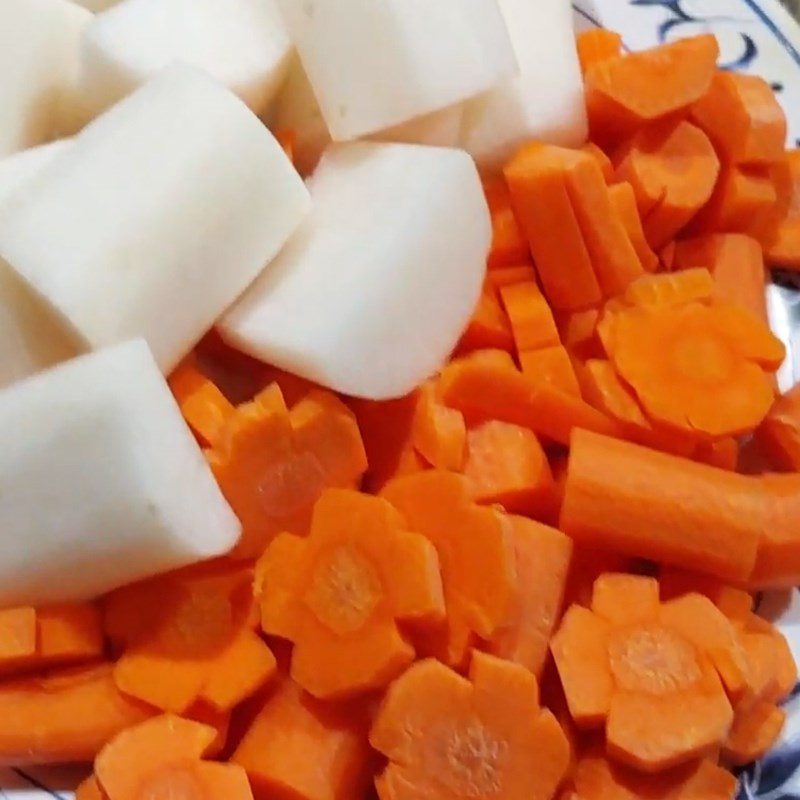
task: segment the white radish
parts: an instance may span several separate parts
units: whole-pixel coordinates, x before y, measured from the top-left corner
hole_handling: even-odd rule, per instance
[[[91,12],[67,0],[3,0],[0,4],[0,129],[0,157],[44,142],[56,132],[65,99],[70,91],[77,71],[79,38],[92,17]]]
[[[55,158],[69,147],[72,139],[62,139],[57,141],[23,150],[0,159],[0,204],[10,197],[50,163]]]
[[[0,467],[0,606],[35,605],[88,599],[126,583],[226,553],[238,539],[241,527],[217,486],[202,453],[190,433],[144,341],[135,340],[76,359],[0,392],[0,429],[4,430]]]
[[[91,118],[147,81],[165,67],[177,62],[195,66],[209,73],[241,98],[257,113],[263,112],[285,76],[292,47],[274,0],[125,0],[106,12],[96,16],[88,27],[83,40],[80,88],[85,117]]]
[[[307,190],[274,137],[240,100],[205,74],[190,67],[173,66],[98,119],[77,136],[68,150],[33,177],[0,212],[0,256],[64,319],[87,350],[141,336],[147,340],[161,369],[168,373],[273,258],[306,214],[310,203]]]
[[[470,152],[482,168],[491,169],[498,168],[511,157],[522,143],[534,139],[566,146],[581,145],[588,136],[582,79],[575,44],[570,0],[496,0],[506,20],[521,73],[482,96],[466,104],[463,125],[462,146]]]
[[[354,143],[333,146],[327,151],[309,182],[313,205],[311,214],[275,261],[221,322],[222,336],[242,351],[346,394],[375,399],[402,396],[435,372],[450,353],[472,313],[480,291],[491,234],[490,219],[477,171],[470,157],[461,150],[398,144]]]
[[[333,139],[339,141],[362,137],[441,109],[487,90],[514,73],[516,65],[505,24],[494,0],[295,0],[277,0]]]

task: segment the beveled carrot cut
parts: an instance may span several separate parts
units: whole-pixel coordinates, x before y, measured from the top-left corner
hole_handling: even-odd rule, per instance
[[[564,501],[559,527],[577,542],[602,549],[614,549],[629,556],[645,558],[733,580],[746,581],[750,576],[767,521],[762,497],[753,479],[585,431],[577,431],[573,436]]]
[[[278,385],[271,385],[252,402],[239,407],[224,429],[214,449],[208,452],[208,460],[224,494],[242,523],[242,537],[233,552],[234,557],[256,558],[276,534],[285,530],[302,534],[308,532],[313,504],[326,487],[353,487],[367,468],[366,457],[357,424],[352,412],[332,394],[318,390],[310,394],[288,412]]]
[[[714,663],[717,652],[716,638],[710,644],[697,637],[693,621],[658,604],[658,582],[651,578],[628,576],[603,576],[596,582],[591,611],[576,605],[571,607],[550,644],[572,716],[582,727],[605,726],[608,755],[642,772],[660,772],[702,756],[723,743],[733,719],[733,711]],[[734,626],[703,596],[686,595],[713,613],[718,638],[736,642]]]
[[[769,460],[771,466],[782,471],[793,472],[800,472],[800,383],[776,401],[756,433],[756,440],[761,451]]]
[[[463,415],[458,411],[445,407],[438,398],[434,384],[428,383],[420,388],[412,429],[412,442],[418,453],[431,465],[436,468],[458,471],[463,468],[466,452],[467,432]]]
[[[714,75],[719,49],[714,35],[702,35],[596,63],[587,70],[585,80],[591,135],[592,140],[602,143],[616,141],[647,123],[655,121],[684,110],[703,96],[707,91]]]
[[[492,286],[485,286],[480,296],[475,310],[456,348],[458,353],[468,353],[476,350],[489,349],[499,349],[511,352],[514,347],[514,340],[510,323],[506,312],[502,306],[496,289]],[[507,270],[499,269],[494,272],[504,272]]]
[[[489,207],[492,223],[492,241],[487,263],[490,270],[517,265],[529,261],[530,255],[527,242],[515,215],[512,207],[508,190],[502,177],[488,179],[484,180],[484,189]]]
[[[311,532],[307,538],[281,533],[267,549],[258,566],[262,584],[261,602],[262,626],[265,632],[294,642],[290,673],[299,686],[320,699],[342,698],[385,686],[414,660],[415,649],[407,635],[399,630],[398,622],[426,625],[443,621],[445,610],[436,550],[424,536],[407,532],[406,520],[385,500],[346,490],[326,490],[315,506]]]
[[[573,364],[567,349],[559,344],[549,347],[522,352],[518,354],[521,370],[524,376],[534,382],[543,382],[580,399],[580,389]]]
[[[484,423],[470,430],[467,436],[468,454],[463,473],[470,481],[474,498],[478,503],[501,505],[507,511],[542,518],[552,507],[554,490],[552,473],[544,451],[535,434],[526,428],[499,421],[493,420]]]
[[[706,93],[691,108],[691,118],[711,139],[717,149],[728,162],[736,164],[757,164],[776,161],[782,157],[787,127],[785,115],[770,85],[760,77],[725,70],[716,72]]]
[[[579,372],[584,397],[595,407],[624,424],[645,430],[651,427],[631,389],[623,383],[609,361],[602,359],[588,359]]]
[[[476,638],[489,639],[510,619],[517,586],[513,534],[508,517],[497,510],[476,505],[471,495],[471,487],[467,478],[453,473],[431,471],[394,480],[384,488],[382,495],[400,512],[408,528],[426,537],[438,553],[447,619],[420,639],[420,653],[435,656],[449,665],[462,667]]]
[[[532,350],[559,344],[559,335],[551,309],[535,282],[524,282],[501,287],[499,293],[509,319],[517,351]]]
[[[622,37],[616,32],[601,28],[593,28],[577,34],[576,42],[581,69],[584,74],[593,65],[614,57],[618,57],[622,51]]]
[[[783,728],[786,718],[786,712],[773,704],[762,701],[758,701],[736,715],[730,732],[723,747],[722,753],[729,763],[739,766],[747,764],[762,758],[774,745]]]
[[[417,663],[391,686],[382,703],[370,733],[370,744],[389,759],[389,764],[375,782],[380,800],[446,800],[457,797],[501,797],[505,800],[550,800],[567,772],[570,744],[552,713],[539,705],[537,679],[523,667],[477,652],[473,656],[468,680],[432,659]]]
[[[609,186],[609,196],[616,213],[620,219],[635,250],[641,264],[646,272],[655,272],[658,268],[659,260],[646,238],[636,201],[636,196],[631,185],[625,181]]]

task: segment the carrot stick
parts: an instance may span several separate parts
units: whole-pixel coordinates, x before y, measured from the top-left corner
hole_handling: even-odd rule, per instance
[[[4,673],[17,668],[21,665],[26,665],[35,659],[37,651],[36,611],[29,607],[21,607],[0,610],[0,670]]]
[[[532,263],[526,263],[517,265],[494,269],[487,274],[487,285],[499,291],[502,287],[520,283],[535,282],[537,278],[535,269]]]
[[[609,187],[609,195],[613,208],[620,219],[633,246],[644,270],[648,272],[653,272],[657,270],[659,261],[646,238],[636,202],[636,196],[631,185],[625,181]]]
[[[760,540],[757,561],[749,582],[751,588],[783,588],[796,585],[800,576],[800,534],[796,522],[800,513],[800,477],[793,475],[767,475],[758,479],[763,505],[762,535]]]
[[[604,60],[591,66],[586,72],[585,79],[591,136],[592,141],[615,143],[644,124],[676,114],[697,101],[707,92],[714,75],[719,49],[714,35],[704,35],[659,46],[652,49]]]
[[[428,383],[421,387],[412,429],[412,439],[414,446],[427,462],[436,468],[458,471],[463,468],[466,452],[467,435],[465,422],[462,414],[443,405],[437,396],[434,384]]]
[[[596,331],[600,315],[599,309],[589,309],[584,311],[566,312],[557,314],[556,319],[562,342],[567,351],[577,357],[582,359],[596,357],[602,350]]]
[[[444,369],[439,383],[444,402],[473,419],[495,419],[529,428],[535,433],[566,445],[574,428],[584,428],[616,436],[620,431],[619,425],[581,400],[544,383],[533,383],[512,367],[474,356],[454,361]]]
[[[782,731],[786,718],[786,712],[773,704],[761,701],[736,714],[731,730],[725,742],[722,753],[726,760],[733,765],[741,766],[760,759],[772,748]]]
[[[492,287],[484,287],[475,310],[456,348],[457,353],[468,353],[476,350],[487,349],[500,349],[512,352],[514,345],[514,340],[509,319],[501,304],[496,289]],[[494,272],[505,272],[506,270],[499,269]]]
[[[389,759],[388,766],[376,780],[379,800],[407,800],[424,797],[433,800],[445,800],[456,797],[501,797],[508,800],[550,800],[566,773],[570,758],[568,740],[551,712],[539,706],[537,679],[523,667],[478,652],[474,653],[467,679],[434,660],[420,661],[392,685],[382,703],[370,733],[370,744]]]
[[[462,476],[447,472],[431,471],[395,480],[385,487],[382,494],[402,515],[409,528],[425,536],[434,546],[438,555],[447,617],[445,622],[421,641],[419,649],[425,654],[434,655],[450,665],[462,667],[476,638],[490,639],[511,617],[516,589],[514,542],[510,523],[505,515],[494,509],[477,506],[471,497],[469,481]]]
[[[693,458],[702,463],[721,469],[736,472],[739,458],[739,443],[737,438],[730,437],[712,442],[701,442],[698,446]]]
[[[760,77],[729,71],[717,71],[706,93],[692,106],[691,117],[694,123],[704,130],[727,161],[736,164],[759,164],[781,159],[786,138],[786,119],[782,108],[769,84]]]
[[[470,430],[467,436],[468,454],[463,474],[469,479],[475,501],[481,504],[500,505],[507,511],[541,518],[552,507],[554,490],[552,473],[546,456],[535,434],[525,428],[499,421],[489,421]]]
[[[406,532],[403,518],[387,501],[348,490],[326,490],[315,506],[311,531],[307,539],[281,533],[267,549],[259,565],[265,590],[261,596],[262,627],[266,633],[293,641],[291,676],[302,688],[321,699],[343,698],[385,686],[414,660],[415,649],[407,635],[399,629],[398,623],[425,625],[443,622],[445,611],[436,551],[423,534]]]
[[[117,689],[113,680],[110,665],[70,670],[44,677],[25,678],[0,685],[0,765],[11,766],[81,762],[89,762],[108,741],[119,732],[144,720],[153,713],[148,707],[124,696]]]
[[[772,166],[772,175],[777,197],[776,207],[765,223],[765,232],[760,239],[764,247],[765,259],[769,265],[792,270],[800,269],[800,196],[800,150],[793,150],[786,153],[786,157]]]
[[[580,149],[590,155],[596,160],[606,182],[609,183],[613,180],[614,170],[614,165],[610,158],[598,145],[593,142],[588,142]]]
[[[549,305],[534,281],[501,287],[499,293],[509,319],[517,351],[532,350],[560,344],[558,331]]]
[[[602,296],[581,230],[569,196],[562,165],[550,157],[550,148],[534,145],[523,149],[505,168],[504,173],[510,191],[512,203],[534,259],[544,292],[553,308],[571,310],[585,308],[598,303]]]
[[[759,449],[768,459],[771,466],[782,471],[800,472],[800,383],[785,394],[779,397],[756,432],[756,439]]]
[[[108,800],[107,796],[102,790],[95,776],[91,775],[82,782],[78,787],[75,794],[75,800]]]
[[[616,32],[601,28],[594,28],[581,32],[576,38],[576,42],[581,69],[584,74],[593,65],[612,58],[619,57],[622,51],[622,37]]]
[[[490,270],[521,264],[530,261],[530,255],[526,239],[516,218],[512,207],[508,190],[502,177],[485,180],[484,187],[492,222],[492,241],[487,263]]]
[[[284,680],[266,697],[231,758],[231,762],[244,768],[257,797],[290,797],[294,800],[349,800],[363,796],[371,774],[371,756],[365,734],[366,726],[362,709],[340,704],[323,704],[304,693],[290,681]]]
[[[522,665],[540,677],[544,668],[550,640],[558,621],[561,611],[572,552],[572,541],[558,530],[523,517],[513,515],[510,519],[515,548],[518,582],[513,615],[510,623],[499,630],[488,644],[488,651],[496,656]]]
[[[751,479],[585,431],[576,431],[573,437],[565,495],[559,527],[579,543],[607,549],[612,548],[630,556],[646,558],[735,580],[746,580],[752,571],[765,523],[763,503]]]
[[[572,361],[565,347],[558,345],[533,350],[519,352],[520,367],[524,376],[534,382],[550,384],[559,390],[580,399],[580,389]]]

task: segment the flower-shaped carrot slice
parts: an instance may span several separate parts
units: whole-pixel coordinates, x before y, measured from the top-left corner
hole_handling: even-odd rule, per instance
[[[263,631],[294,641],[291,676],[302,687],[318,698],[342,697],[385,686],[415,659],[414,646],[398,627],[398,622],[437,623],[444,618],[444,602],[435,549],[422,535],[406,532],[403,517],[385,500],[347,490],[327,489],[315,506],[310,535],[306,539],[282,533],[270,545],[256,568],[263,591],[261,601]]]
[[[404,516],[410,529],[418,532],[431,541],[439,556],[447,613],[446,628],[431,635],[423,650],[452,666],[462,666],[475,637],[490,639],[512,614],[516,588],[516,575],[513,533],[508,519],[497,510],[477,506],[473,501],[469,481],[462,476],[442,471],[428,471],[394,480],[385,487],[382,493]]]
[[[273,383],[252,402],[239,407],[219,435],[215,448],[208,453],[208,459],[223,492],[242,523],[242,537],[232,555],[251,559],[260,556],[265,546],[281,531],[307,534],[314,503],[326,487],[353,487],[366,468],[366,457],[355,419],[347,407],[332,395],[321,391],[313,391],[289,412],[279,388]]]
[[[569,761],[569,742],[552,713],[539,706],[537,682],[533,675],[521,666],[476,652],[473,657],[468,680],[434,660],[419,661],[391,686],[378,713],[370,735],[371,744],[390,759],[388,767],[376,781],[380,800],[451,800],[473,798],[488,800],[550,800],[566,772]]]
[[[596,581],[591,610],[573,605],[550,644],[572,716],[581,727],[605,726],[608,753],[618,760],[644,772],[659,772],[701,756],[723,743],[733,720],[733,710],[722,682],[741,692],[745,666],[733,625],[706,597],[691,594],[661,605],[658,598],[658,584],[655,579],[624,575],[603,575]]]
[[[188,358],[176,368],[169,378],[169,385],[187,423],[201,442],[206,445],[213,445],[230,417],[234,414],[234,407],[214,382],[201,371],[192,358]]]

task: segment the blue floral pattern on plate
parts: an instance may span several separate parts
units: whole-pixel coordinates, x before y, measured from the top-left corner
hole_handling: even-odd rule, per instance
[[[788,115],[790,140],[800,146],[800,27],[776,0],[574,0],[576,29],[580,30],[601,25],[619,31],[627,49],[637,50],[675,39],[707,32],[715,33],[720,43],[722,64],[727,68],[751,72],[767,79],[779,93]],[[787,725],[778,745],[766,758],[741,773],[739,800],[800,800],[800,689],[799,685],[787,703]],[[78,768],[56,769],[0,770],[0,800],[72,800],[72,791],[87,770]],[[773,285],[770,297],[770,314],[773,327],[789,347],[790,357],[780,377],[782,386],[787,387],[800,380],[800,294]],[[775,619],[787,638],[796,658],[800,658],[800,592],[765,597],[761,609],[765,616]]]

